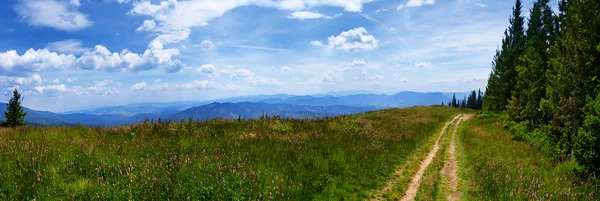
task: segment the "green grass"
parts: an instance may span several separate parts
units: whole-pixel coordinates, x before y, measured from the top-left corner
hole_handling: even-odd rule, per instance
[[[119,200],[258,200],[270,199],[315,200],[353,200],[369,198],[372,192],[383,187],[398,166],[406,163],[418,148],[426,146],[432,135],[437,135],[443,124],[461,111],[447,107],[415,107],[404,109],[390,109],[349,116],[312,120],[274,118],[250,120],[218,120],[202,122],[154,123],[149,122],[131,126],[107,128],[71,127],[39,127],[1,128],[0,133],[0,200],[85,200],[96,199]]]
[[[468,200],[600,200],[600,186],[598,180],[592,178],[585,180],[575,176],[569,175],[569,163],[558,163],[550,157],[546,155],[536,147],[524,142],[513,140],[508,131],[504,130],[497,119],[490,117],[480,117],[475,120],[463,122],[459,129],[457,140],[457,158],[459,162],[459,189],[462,193],[461,198]]]

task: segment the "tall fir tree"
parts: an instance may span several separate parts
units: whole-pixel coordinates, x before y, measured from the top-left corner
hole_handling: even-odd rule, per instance
[[[553,13],[551,8],[548,4],[549,0],[539,0],[534,3],[533,7],[530,11],[527,34],[526,49],[524,53],[519,58],[516,68],[517,74],[515,89],[510,93],[512,94],[507,107],[507,112],[512,121],[518,122],[527,121],[530,129],[540,124],[541,114],[539,111],[539,104],[541,99],[545,97],[546,89],[546,78],[545,76],[548,64],[549,50],[554,41],[555,26]]]
[[[477,106],[476,110],[477,109],[481,110],[483,105],[483,95],[480,89],[478,91],[477,102]]]
[[[486,100],[484,104],[484,108],[486,111],[496,113],[504,111],[511,96],[511,92],[514,91],[517,74],[516,67],[518,63],[518,57],[524,52],[525,46],[524,18],[522,15],[522,4],[521,0],[516,0],[512,15],[510,19],[510,25],[505,32],[501,48],[496,54],[494,58],[492,70],[486,91]]]
[[[456,96],[455,95],[457,94],[453,94],[452,101],[452,102],[451,106],[454,107],[458,107]]]
[[[21,106],[21,101],[23,100],[20,94],[16,88],[13,91],[13,95],[9,102],[6,106],[6,110],[5,114],[6,122],[5,124],[10,127],[25,125],[24,120],[26,114]]]

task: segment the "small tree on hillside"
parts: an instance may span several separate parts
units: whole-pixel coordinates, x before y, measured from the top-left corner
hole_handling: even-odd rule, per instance
[[[6,118],[6,122],[5,124],[10,127],[25,125],[24,120],[26,114],[21,106],[21,103],[23,99],[17,89],[15,88],[13,92],[13,96],[10,100],[6,107],[5,118]]]

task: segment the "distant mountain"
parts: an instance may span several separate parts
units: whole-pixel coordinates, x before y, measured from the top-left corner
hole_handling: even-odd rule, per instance
[[[218,103],[214,103],[198,107],[191,108],[175,114],[170,118],[173,120],[186,120],[190,118],[197,119],[211,119],[220,117],[228,119],[236,119],[239,117],[246,119],[251,118],[259,118],[262,114],[277,115],[284,117],[299,118],[319,118],[327,116],[333,116],[345,114],[354,114],[377,109],[374,107],[361,107],[339,106],[305,106],[286,104],[275,104],[246,102],[238,103]]]
[[[119,106],[104,107],[63,113],[56,113],[45,111],[38,111],[25,108],[27,113],[26,122],[37,125],[81,124],[91,126],[111,126],[137,123],[146,118],[153,119],[187,119],[191,117],[203,119],[221,117],[228,118],[237,118],[239,114],[244,118],[253,118],[260,117],[263,112],[273,115],[278,115],[287,117],[302,118],[306,117],[315,118],[344,114],[352,114],[371,110],[394,107],[402,107],[436,105],[449,101],[453,93],[430,92],[426,93],[406,91],[391,95],[382,94],[360,93],[366,91],[343,91],[341,92],[330,92],[322,94],[301,96],[285,94],[244,96],[209,101],[190,101],[159,103],[138,103]],[[5,108],[3,103],[0,110],[3,114]],[[463,93],[457,93],[457,99]],[[4,119],[2,115],[0,120]]]
[[[129,124],[137,123],[142,121],[146,118],[159,118],[152,114],[138,114],[133,116],[115,115],[105,115],[83,114],[79,113],[69,114],[61,114],[45,111],[41,111],[33,110],[24,106],[23,108],[26,113],[25,122],[34,125],[71,125],[80,124],[90,126],[109,126]],[[0,114],[1,112],[0,120],[5,121],[4,113],[6,110],[5,103],[0,103]]]
[[[269,99],[261,101],[266,103],[281,104],[306,105],[311,106],[333,106],[340,105],[360,107],[367,106],[371,106],[379,108],[402,107],[433,105],[441,104],[442,101],[447,102],[447,97],[443,94],[438,92],[430,93],[408,92],[401,92],[393,95],[377,94],[360,94],[345,96],[341,96],[337,97],[333,96],[325,96],[321,97],[309,96],[296,96],[284,99],[277,98],[275,99]]]

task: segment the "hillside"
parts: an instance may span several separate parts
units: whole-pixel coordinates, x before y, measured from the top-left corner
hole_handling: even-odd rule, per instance
[[[446,121],[463,111],[448,107],[414,107],[403,109],[388,109],[353,115],[314,120],[296,119],[260,119],[173,123],[144,123],[131,126],[105,128],[93,127],[33,127],[29,126],[0,130],[0,200],[29,200],[47,198],[71,200],[86,200],[98,198],[121,200],[130,198],[168,200],[255,200],[263,198],[301,200],[360,200],[369,198],[372,191],[384,186],[399,164],[404,164],[419,154],[422,147],[427,147]]]
[[[259,103],[243,102],[241,103],[214,103],[188,109],[175,114],[170,118],[173,120],[186,120],[190,118],[197,119],[212,119],[216,118],[237,119],[238,117],[246,119],[254,118],[258,118],[265,114],[270,115],[277,115],[282,117],[297,118],[320,118],[328,116],[334,116],[346,114],[354,114],[377,109],[374,107],[361,107],[339,106],[307,106],[287,104],[275,104]]]

